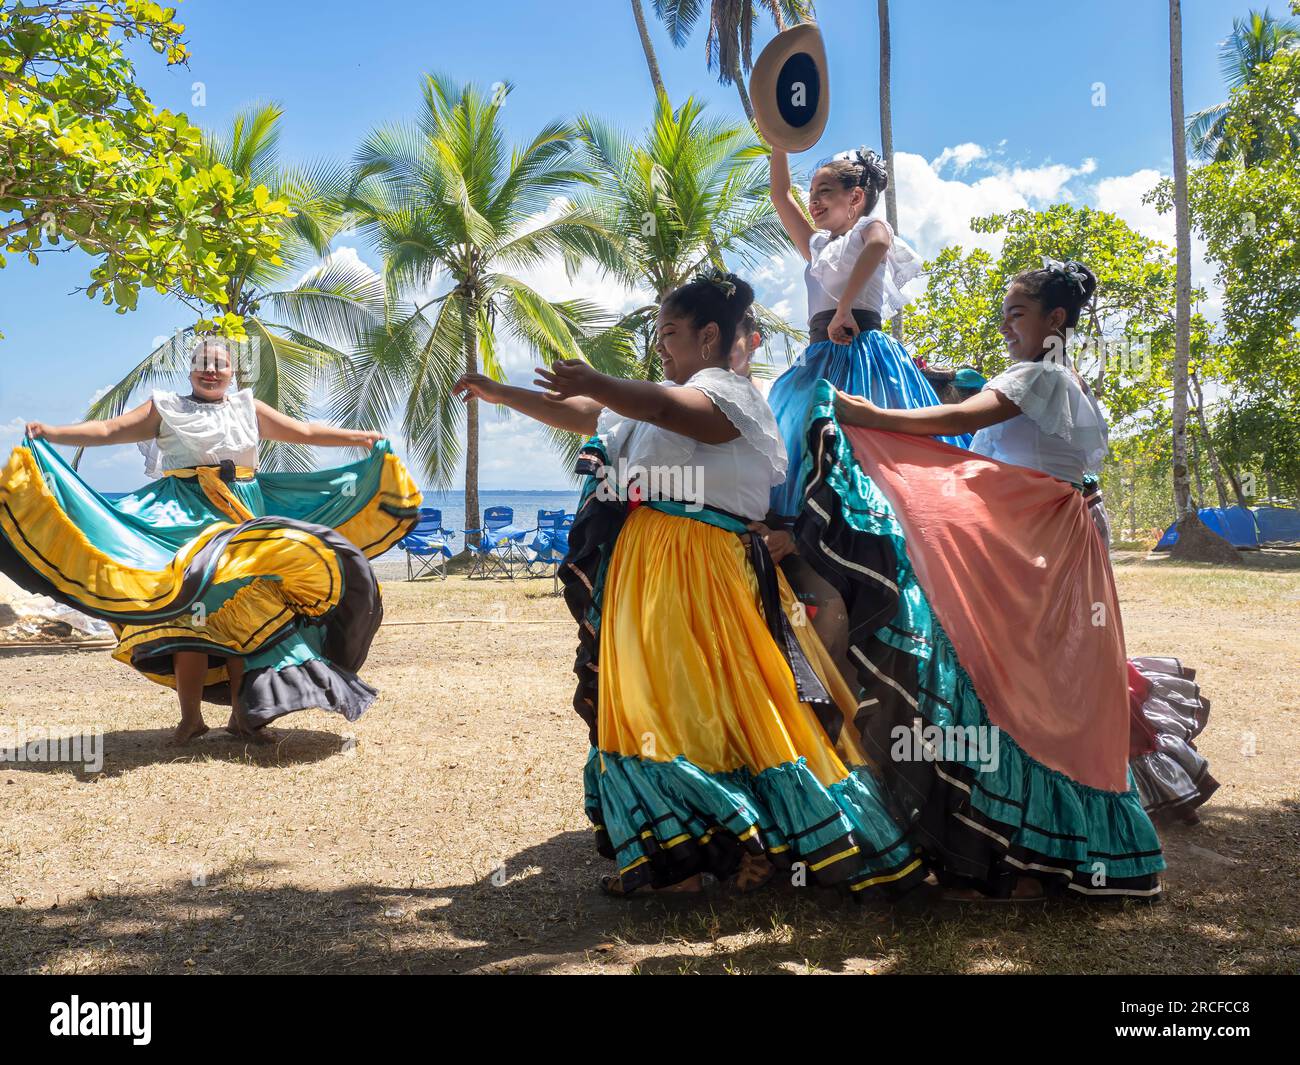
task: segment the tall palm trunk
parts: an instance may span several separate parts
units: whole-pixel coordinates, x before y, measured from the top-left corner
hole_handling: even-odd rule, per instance
[[[880,55],[879,68],[879,98],[882,151],[885,157],[888,181],[886,191],[886,217],[891,228],[896,232],[898,228],[892,121],[891,64],[892,59],[888,0],[878,0],[879,40]],[[902,326],[902,310],[892,318],[891,328],[894,338],[901,342],[903,337]]]
[[[1174,195],[1176,230],[1176,323],[1173,383],[1173,486],[1177,516],[1181,518],[1192,510],[1187,450],[1188,376],[1190,348],[1190,319],[1191,297],[1189,221],[1182,64],[1181,0],[1169,0],[1170,90],[1173,143]]]
[[[751,125],[756,127],[754,111],[748,94],[738,55],[732,58],[730,73],[734,81],[746,115]]]
[[[470,395],[466,405],[466,458],[464,502],[466,529],[480,529],[479,470],[479,439],[478,400]],[[465,365],[465,372],[471,374],[478,373],[477,342],[477,302],[471,287],[467,292],[462,306]],[[482,539],[475,534],[471,539],[477,544]]]
[[[667,93],[662,79],[653,45],[649,35],[641,0],[631,0],[631,5],[652,81],[656,94],[662,95]]]

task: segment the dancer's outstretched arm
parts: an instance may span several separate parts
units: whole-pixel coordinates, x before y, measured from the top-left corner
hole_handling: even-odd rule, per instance
[[[452,393],[466,401],[473,395],[487,402],[502,404],[556,429],[588,435],[595,433],[602,404],[593,399],[583,396],[560,398],[548,392],[527,389],[498,382],[482,374],[465,374],[454,384]]]
[[[777,214],[785,230],[805,260],[810,260],[810,241],[815,231],[804,212],[803,207],[793,193],[787,153],[774,147],[771,151],[769,162],[770,178],[770,196]]]
[[[259,399],[256,403],[259,434],[263,439],[314,446],[346,446],[369,447],[378,441],[384,439],[385,433],[366,430],[355,430],[301,421],[281,413]]]
[[[1006,421],[1020,414],[1020,408],[996,390],[985,390],[959,404],[948,404],[912,409],[888,409],[879,407],[864,398],[837,391],[836,402],[836,415],[841,424],[916,435],[959,435],[969,433]]]
[[[136,408],[112,419],[86,421],[65,426],[48,426],[40,422],[26,423],[26,434],[33,439],[47,439],[50,443],[85,447],[142,442],[157,436],[161,419],[151,399]]]
[[[618,378],[600,373],[582,360],[557,360],[550,369],[537,367],[537,384],[561,399],[587,397],[623,416],[652,424],[706,444],[722,444],[738,438],[739,431],[702,391],[692,388],[667,388],[651,382]]]

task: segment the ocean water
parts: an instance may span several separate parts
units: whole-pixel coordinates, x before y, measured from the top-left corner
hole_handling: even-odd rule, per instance
[[[504,506],[512,508],[514,513],[514,526],[522,528],[535,528],[538,510],[564,510],[568,513],[575,512],[579,499],[580,491],[544,491],[507,489],[503,490],[480,490],[480,509],[485,512],[489,507]],[[465,528],[463,488],[443,491],[425,492],[423,506],[442,510],[443,528],[453,531],[451,546],[457,552],[463,548],[464,540],[461,530]],[[120,498],[128,493],[104,492],[104,496],[109,499]],[[383,558],[401,557],[402,552],[392,548]]]

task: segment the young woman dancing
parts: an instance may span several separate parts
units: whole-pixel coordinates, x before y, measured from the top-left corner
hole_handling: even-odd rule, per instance
[[[656,326],[666,385],[607,377],[580,361],[563,361],[537,373],[544,393],[501,385],[476,374],[460,379],[460,393],[506,405],[561,429],[594,435],[579,461],[588,478],[563,571],[567,599],[580,625],[576,707],[590,725],[592,746],[585,771],[586,806],[602,854],[617,861],[617,873],[603,880],[603,890],[622,897],[644,888],[697,890],[704,871],[723,878],[735,873],[739,890],[751,890],[784,866],[804,883],[901,891],[922,876],[920,862],[890,812],[846,721],[854,704],[762,545],[745,527],[766,512],[770,489],[785,477],[786,456],[770,410],[750,381],[728,369],[738,327],[753,298],[750,286],[733,275],[718,275],[686,284],[663,299]],[[655,491],[675,478],[689,491]]]
[[[929,864],[957,898],[1031,898],[1062,890],[1090,896],[1157,896],[1164,864],[1160,843],[1128,767],[1130,753],[1151,752],[1157,730],[1179,742],[1184,802],[1214,786],[1188,741],[1203,726],[1207,707],[1187,672],[1170,659],[1126,660],[1122,624],[1104,538],[1104,512],[1092,478],[1107,451],[1107,427],[1099,404],[1069,362],[1065,341],[1097,284],[1090,270],[1073,261],[1019,274],[1004,297],[1002,329],[1012,366],[960,404],[898,411],[822,386],[807,438],[816,456],[798,536],[803,552],[843,594],[853,620],[851,650],[866,697],[859,723],[868,750],[888,750],[883,770],[895,798],[906,808]],[[930,437],[975,433],[970,451],[956,450]]]
[[[232,363],[226,346],[207,339],[192,351],[189,395],[155,390],[149,400],[119,417],[64,426],[28,422],[26,439],[0,471],[0,569],[21,585],[111,623],[119,642],[112,655],[154,681],[177,689],[181,717],[171,741],[181,745],[208,731],[201,712],[204,699],[232,706],[227,730],[255,742],[267,742],[262,726],[290,711],[320,706],[354,720],[372,703],[377,692],[357,676],[382,616],[378,585],[368,561],[396,543],[418,518],[419,491],[380,433],[305,423],[279,413],[244,389],[231,392]],[[111,502],[85,484],[50,445],[93,447],[132,442],[142,445],[152,482]],[[370,456],[349,466],[311,473],[269,473],[256,470],[262,439],[316,446],[370,448]]]

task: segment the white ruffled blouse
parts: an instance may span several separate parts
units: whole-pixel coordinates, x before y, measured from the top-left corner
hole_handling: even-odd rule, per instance
[[[138,445],[146,460],[146,475],[155,478],[162,476],[166,470],[219,463],[227,458],[236,464],[257,469],[259,433],[255,399],[250,388],[226,395],[220,402],[210,403],[164,391],[153,391],[152,400],[161,417],[161,424],[156,439]]]
[[[880,265],[854,300],[852,306],[857,309],[878,312],[884,320],[890,318],[908,302],[901,289],[922,271],[922,260],[908,244],[897,236],[884,218],[874,214],[862,217],[850,231],[836,238],[827,231],[817,231],[810,240],[810,260],[805,270],[809,317],[824,311],[834,311],[845,291],[853,268],[865,248],[869,226],[876,224],[883,225],[892,238],[890,247]]]
[[[635,469],[645,470],[652,496],[706,504],[748,520],[761,520],[768,511],[771,488],[785,481],[787,455],[773,414],[765,399],[750,381],[722,368],[705,368],[679,386],[667,382],[664,387],[692,387],[707,395],[741,435],[725,444],[712,445],[603,409],[596,429],[621,488]]]
[[[985,388],[996,390],[1019,407],[1022,413],[1006,421],[977,431],[972,441],[971,450],[997,460],[1037,469],[1061,480],[1079,485],[1087,474],[1097,474],[1108,451],[1108,425],[1096,397],[1084,390],[1068,360],[1045,358],[1039,361],[1015,363],[986,383]]]

